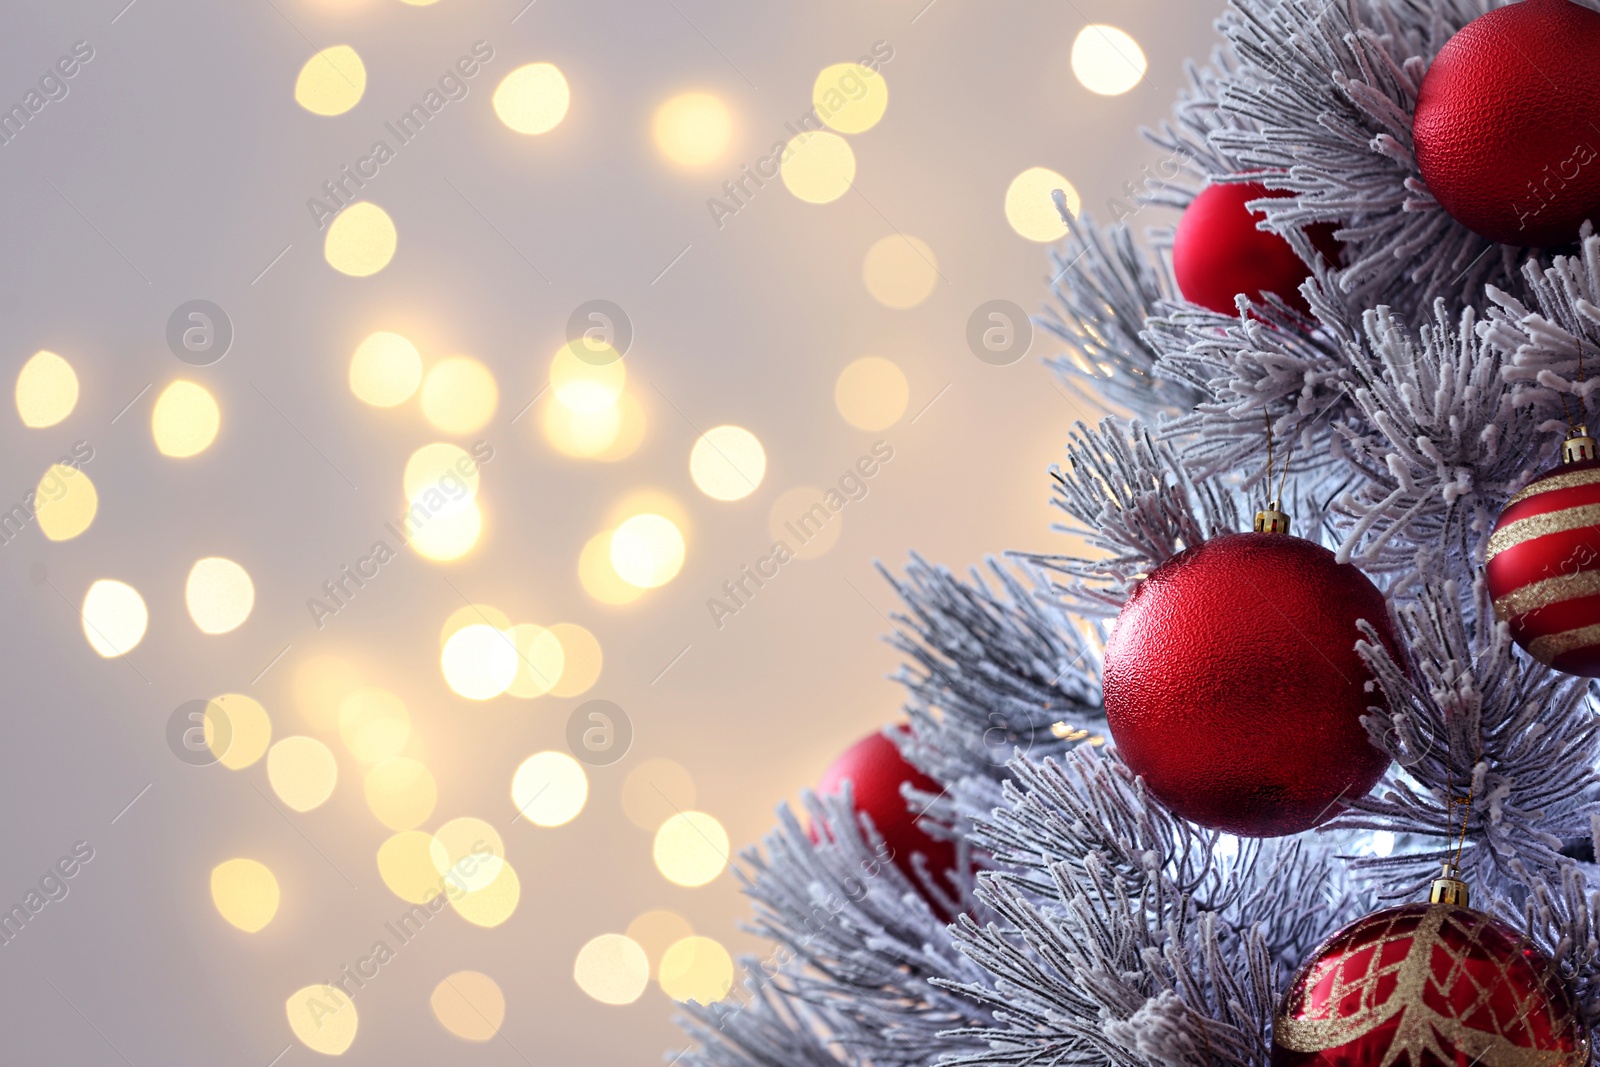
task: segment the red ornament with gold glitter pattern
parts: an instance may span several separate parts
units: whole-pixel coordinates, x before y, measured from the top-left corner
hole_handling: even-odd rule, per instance
[[[1466,906],[1466,885],[1447,876],[1434,883],[1433,901],[1385,909],[1355,922],[1324,942],[1291,978],[1274,1024],[1272,1067],[1582,1067],[1591,1061],[1588,1035],[1554,962],[1523,935],[1488,915]]]
[[[1596,441],[1580,426],[1563,446],[1563,465],[1536,478],[1512,498],[1495,525],[1487,549],[1486,580],[1498,616],[1509,623],[1513,638],[1534,658],[1565,673],[1600,678],[1600,460],[1596,460]]]

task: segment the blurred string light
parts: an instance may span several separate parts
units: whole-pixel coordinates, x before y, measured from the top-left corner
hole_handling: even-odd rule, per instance
[[[565,651],[558,637],[544,627],[531,623],[519,623],[504,631],[510,637],[518,656],[516,675],[506,690],[506,694],[523,699],[533,699],[550,692],[560,680],[565,667]]]
[[[248,933],[257,932],[266,926],[276,914],[280,901],[280,890],[278,882],[270,869],[258,861],[246,858],[234,858],[217,865],[211,872],[210,888],[213,901],[219,913],[228,923]]]
[[[632,516],[621,523],[613,532],[609,548],[610,562],[617,575],[630,585],[645,589],[656,588],[672,580],[681,571],[686,553],[686,545],[680,529],[669,519],[659,514],[645,513]]]
[[[575,412],[590,413],[612,408],[622,393],[628,375],[621,356],[605,345],[592,346],[586,341],[577,341],[561,347],[552,358],[549,378],[554,398],[564,406]]]
[[[1066,236],[1068,228],[1054,202],[1054,190],[1062,190],[1070,213],[1075,217],[1081,209],[1081,199],[1077,191],[1065,177],[1053,170],[1043,167],[1031,167],[1018,174],[1008,186],[1004,200],[1004,211],[1008,222],[1019,235],[1036,242],[1054,242]]]
[[[430,818],[437,804],[438,793],[436,780],[426,766],[414,759],[398,756],[381,761],[367,773],[364,783],[364,796],[369,809],[379,822],[390,829],[399,831],[415,829]]]
[[[438,562],[449,562],[463,557],[478,544],[483,532],[483,516],[480,506],[475,500],[465,499],[448,503],[411,532],[408,546],[424,558]],[[411,504],[416,505],[417,501],[412,499]]]
[[[338,728],[340,706],[345,698],[365,684],[361,671],[346,659],[334,655],[318,654],[301,661],[294,670],[291,682],[292,699],[307,725],[321,732],[331,732]]]
[[[625,391],[627,373],[620,353],[590,338],[564,345],[552,359],[549,378],[551,398],[541,413],[541,428],[546,439],[558,452],[573,457],[613,462],[631,455],[643,440],[645,425],[644,411],[637,399]]]
[[[347,112],[359,102],[366,86],[367,78],[365,66],[358,53],[349,45],[335,45],[317,52],[301,68],[294,87],[294,98],[303,108],[317,115],[334,116]]]
[[[534,824],[543,827],[556,827],[568,823],[580,813],[588,797],[588,781],[582,766],[568,754],[554,751],[544,751],[529,757],[518,767],[511,784],[512,800],[520,814]]]
[[[81,610],[84,633],[92,649],[102,657],[113,658],[124,655],[139,644],[146,632],[149,616],[144,600],[132,586],[114,579],[100,579],[92,583],[85,595]]]
[[[639,945],[645,952],[653,973],[657,974],[662,955],[675,943],[693,935],[692,926],[683,916],[669,910],[659,909],[645,912],[635,918],[627,927],[626,936]]]
[[[594,1000],[611,1005],[625,1005],[637,1000],[649,982],[650,966],[644,950],[626,935],[609,933],[591,939],[581,947],[574,962],[573,977],[579,988]]]
[[[559,642],[562,648],[563,662],[561,674],[550,691],[552,695],[563,698],[577,696],[589,690],[599,680],[604,660],[602,648],[597,638],[586,628],[574,623],[558,623],[549,627],[549,631]]]
[[[480,622],[460,628],[446,641],[440,656],[441,669],[447,684],[458,695],[473,700],[488,700],[505,693],[517,676],[519,659],[514,642],[503,630]]]
[[[414,501],[430,490],[437,489],[443,494],[464,494],[468,499],[477,497],[480,481],[479,465],[466,450],[452,443],[438,442],[423,446],[412,453],[405,466],[403,476],[403,490],[407,499]]]
[[[431,425],[443,432],[454,435],[466,435],[481,429],[493,416],[498,404],[499,390],[493,374],[482,362],[467,356],[454,356],[438,363],[429,370],[421,386],[421,406],[423,415]]]
[[[512,624],[508,615],[491,605],[480,602],[466,605],[453,611],[446,619],[440,630],[439,642],[442,650],[453,635],[467,626],[475,624],[485,624],[501,630],[509,629]]]
[[[698,887],[713,881],[727,865],[729,857],[729,837],[719,821],[707,813],[696,811],[682,811],[674,814],[661,825],[655,836],[652,855],[659,872],[670,882],[685,887]]]
[[[676,1001],[694,1000],[702,1004],[714,1003],[726,997],[733,985],[734,969],[732,958],[724,947],[714,939],[701,936],[688,936],[674,943],[663,954],[658,967],[658,981],[663,992]]]
[[[74,467],[64,464],[54,464],[48,468],[35,489],[35,518],[43,535],[51,541],[64,541],[77,537],[90,527],[98,511],[98,493],[88,475]]]
[[[352,355],[349,370],[349,382],[352,392],[362,401],[375,407],[391,407],[401,404],[415,394],[421,383],[422,363],[420,353],[411,341],[398,333],[379,331],[370,334],[359,344]]]
[[[446,1031],[464,1040],[476,1042],[487,1042],[496,1035],[504,1021],[506,1010],[505,997],[498,984],[488,976],[478,971],[459,971],[441,980],[430,997],[430,1006],[436,1018]]]
[[[389,690],[378,688],[363,688],[347,696],[341,703],[339,711],[339,730],[341,739],[352,756],[364,763],[378,763],[398,755],[409,739],[411,728],[409,712],[400,697]]]
[[[267,752],[272,736],[271,720],[265,708],[253,698],[240,694],[225,694],[209,700],[203,718],[203,736],[208,747],[222,765],[231,770],[241,770],[254,764]]]
[[[359,201],[346,206],[328,226],[324,244],[324,256],[329,265],[341,273],[356,277],[365,277],[376,273],[388,265],[396,252],[398,237],[393,220],[382,208],[369,201]]]
[[[152,432],[156,446],[163,455],[175,458],[187,458],[198,454],[210,446],[217,436],[220,426],[220,408],[211,393],[198,384],[184,380],[177,380],[168,385],[158,397],[152,411]]]
[[[379,848],[377,854],[377,866],[384,884],[399,898],[413,904],[426,903],[433,897],[447,890],[432,861],[432,835],[415,829],[402,831],[391,836]]]
[[[893,234],[880,239],[870,247],[863,261],[862,277],[869,294],[884,306],[899,310],[910,309],[922,303],[932,294],[940,277],[936,258],[931,248],[920,239],[909,235]]]
[[[734,425],[713,427],[697,439],[691,451],[689,467],[692,479],[698,488],[710,498],[721,501],[735,501],[751,495],[762,482],[766,469],[766,455],[758,438],[748,430]]]
[[[359,1025],[356,1009],[351,999],[337,987],[317,984],[304,987],[289,996],[286,1002],[286,1013],[291,1030],[297,1039],[309,1049],[327,1055],[342,1055],[354,1041]]]
[[[697,797],[695,782],[689,771],[670,759],[655,757],[638,764],[625,778],[621,792],[621,803],[625,816],[639,828],[653,833],[675,813],[693,808]]]
[[[1126,93],[1141,81],[1147,69],[1147,58],[1134,38],[1119,28],[1104,24],[1090,24],[1082,29],[1074,40],[1071,53],[1071,66],[1075,76],[1084,87],[1097,94],[1111,96]]]
[[[835,401],[837,409],[849,424],[859,429],[874,431],[885,429],[894,424],[904,415],[909,402],[909,383],[904,373],[896,363],[883,357],[869,356],[853,361],[840,372],[835,385]]]
[[[726,155],[732,139],[733,127],[732,115],[721,99],[711,93],[696,91],[675,95],[661,104],[655,112],[652,127],[653,137],[658,148],[669,161],[684,167],[703,167],[718,162]]]
[[[818,115],[827,126],[842,133],[861,133],[875,126],[884,115],[888,102],[887,83],[881,73],[857,63],[846,62],[830,65],[819,73],[813,85],[812,101]]]
[[[338,773],[336,760],[331,750],[319,740],[305,736],[293,736],[282,739],[270,748],[267,755],[267,771],[269,783],[280,800],[294,811],[303,813],[315,809],[330,797],[337,783]]]
[[[853,150],[843,137],[829,131],[812,131],[799,134],[788,143],[780,169],[782,181],[792,194],[802,201],[820,204],[836,200],[849,190],[856,174],[856,162]]]
[[[602,604],[621,605],[637,600],[645,590],[624,581],[611,564],[611,547],[614,531],[607,530],[590,537],[579,554],[578,569],[580,582],[587,593]]]
[[[71,414],[79,397],[79,382],[70,364],[54,352],[42,350],[35,353],[21,368],[15,387],[15,402],[23,424],[30,428],[44,428],[58,424]]]
[[[436,873],[463,890],[474,891],[486,888],[497,880],[505,864],[505,850],[503,840],[494,826],[484,820],[474,817],[459,817],[446,822],[435,831],[429,846],[431,859]]]
[[[255,596],[253,583],[244,567],[232,560],[219,557],[207,557],[197,561],[190,570],[185,586],[185,603],[191,618],[201,632],[210,635],[224,634],[236,629],[247,620],[253,608]]]
[[[560,123],[567,113],[570,103],[570,88],[562,72],[554,64],[539,62],[517,67],[502,80],[493,94],[492,105],[496,114],[507,127],[518,133],[535,135],[547,132]]]
[[[775,542],[782,541],[789,545],[795,557],[801,560],[815,560],[830,551],[840,540],[844,523],[844,513],[834,513],[826,504],[824,490],[809,486],[798,486],[785,491],[775,499],[769,512],[768,523],[769,534]]]
[[[521,885],[518,875],[508,862],[503,862],[494,880],[486,886],[452,898],[450,902],[457,914],[468,922],[481,927],[490,928],[501,925],[511,917],[520,901]]]

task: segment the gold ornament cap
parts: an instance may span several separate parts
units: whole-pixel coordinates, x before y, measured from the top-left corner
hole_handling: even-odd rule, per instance
[[[1458,872],[1450,863],[1445,863],[1442,868],[1441,875],[1432,882],[1429,897],[1431,903],[1442,903],[1465,907],[1470,907],[1470,889],[1468,884],[1457,876]]]
[[[1267,505],[1265,509],[1257,512],[1254,521],[1254,532],[1288,534],[1290,529],[1290,516],[1280,509],[1280,501],[1272,500]]]
[[[1596,440],[1589,435],[1586,424],[1578,424],[1570,432],[1562,446],[1562,464],[1569,464],[1595,460],[1597,453]]]

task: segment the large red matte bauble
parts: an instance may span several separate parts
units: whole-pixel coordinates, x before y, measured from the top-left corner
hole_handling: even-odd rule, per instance
[[[1371,674],[1353,647],[1362,637],[1356,621],[1369,621],[1393,654],[1395,650],[1385,597],[1360,571],[1317,544],[1286,534],[1241,533],[1218,537],[1176,554],[1142,581],[1122,609],[1107,643],[1103,674],[1106,716],[1120,756],[1169,810],[1200,825],[1246,836],[1278,836],[1307,830],[1371,790],[1390,760],[1370,743],[1360,719],[1370,705],[1382,706],[1382,693],[1364,691]]]
[[[1577,241],[1581,222],[1600,214],[1600,81],[1600,14],[1569,0],[1523,0],[1492,11],[1470,22],[1443,46],[1421,82],[1413,122],[1414,153],[1425,184],[1444,209],[1469,229],[1492,240],[1520,246],[1552,247]]]
[[[1270,190],[1258,183],[1212,184],[1201,191],[1186,209],[1176,229],[1172,253],[1174,274],[1180,291],[1188,301],[1222,314],[1236,314],[1235,295],[1242,293],[1257,303],[1263,303],[1265,294],[1273,293],[1304,314],[1309,309],[1298,288],[1311,272],[1283,237],[1256,228],[1265,215],[1246,209],[1247,201],[1292,195],[1286,192]],[[1338,260],[1339,244],[1332,238],[1332,225],[1318,225],[1308,231],[1314,246],[1332,263]]]
[[[867,814],[891,853],[892,860],[914,885],[921,885],[910,860],[913,853],[923,854],[933,875],[943,887],[946,873],[956,866],[955,844],[931,837],[917,825],[918,813],[910,808],[900,789],[904,783],[935,796],[943,792],[941,785],[905,761],[893,740],[881,733],[873,733],[846,750],[824,771],[815,791],[820,795],[837,794],[846,779],[852,781],[854,811]]]
[[[1512,637],[1534,658],[1565,673],[1600,678],[1600,525],[1594,518],[1600,511],[1600,462],[1591,460],[1567,464],[1541,475],[1515,495],[1497,520],[1488,545],[1485,576],[1497,615],[1509,624]]]
[[[1345,928],[1318,947],[1291,979],[1274,1023],[1272,1067],[1448,1067],[1555,1067],[1583,1067],[1590,1062],[1588,1040],[1573,999],[1551,959],[1521,934],[1491,917],[1464,907],[1443,903],[1406,905],[1374,913]]]

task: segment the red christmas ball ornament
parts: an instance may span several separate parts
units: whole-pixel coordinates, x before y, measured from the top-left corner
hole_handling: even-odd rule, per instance
[[[1581,427],[1564,443],[1562,465],[1537,477],[1514,496],[1498,519],[1488,542],[1485,576],[1497,616],[1508,623],[1514,640],[1538,661],[1569,674],[1600,678],[1600,521],[1600,461],[1596,460],[1596,441]]]
[[[1254,837],[1280,836],[1309,829],[1368,792],[1385,771],[1390,758],[1372,745],[1360,720],[1370,705],[1382,705],[1382,693],[1365,691],[1371,674],[1353,647],[1362,636],[1356,621],[1369,621],[1393,655],[1396,649],[1384,596],[1358,568],[1337,562],[1330,550],[1287,533],[1288,519],[1273,505],[1256,519],[1259,532],[1219,536],[1176,554],[1143,579],[1121,611],[1107,643],[1102,674],[1107,720],[1121,758],[1169,810],[1203,826]]]
[[[1376,1067],[1405,1064],[1411,1067],[1581,1067],[1591,1061],[1588,1038],[1574,1001],[1551,959],[1521,934],[1490,916],[1465,906],[1465,885],[1448,877],[1435,883],[1434,902],[1389,908],[1356,921],[1320,945],[1291,978],[1274,1023],[1272,1067]],[[1449,903],[1439,888],[1442,882],[1461,887],[1461,903]]]
[[[880,732],[869,735],[846,750],[826,769],[815,790],[822,796],[840,793],[846,779],[852,783],[854,811],[868,815],[890,853],[891,860],[914,885],[921,885],[910,857],[917,852],[925,856],[929,870],[942,887],[948,884],[945,875],[957,866],[955,843],[932,837],[917,825],[919,813],[911,809],[900,790],[904,783],[935,796],[944,791],[938,783],[905,760],[894,741]]]
[[[1414,153],[1425,184],[1444,209],[1469,229],[1491,240],[1519,246],[1548,247],[1576,242],[1582,221],[1600,215],[1600,136],[1593,123],[1600,114],[1600,79],[1595,78],[1596,56],[1600,56],[1600,14],[1569,0],[1522,0],[1478,16],[1445,43],[1421,82],[1413,122]]]
[[[1176,229],[1172,252],[1174,273],[1179,289],[1186,300],[1222,314],[1236,314],[1235,295],[1242,293],[1258,304],[1270,292],[1303,313],[1310,311],[1298,288],[1312,273],[1284,237],[1256,228],[1265,215],[1247,210],[1246,203],[1258,199],[1291,196],[1288,192],[1271,190],[1258,183],[1210,184],[1198,194],[1185,211]],[[1321,223],[1308,231],[1313,243],[1329,262],[1337,262],[1340,246],[1333,236],[1334,226]]]

